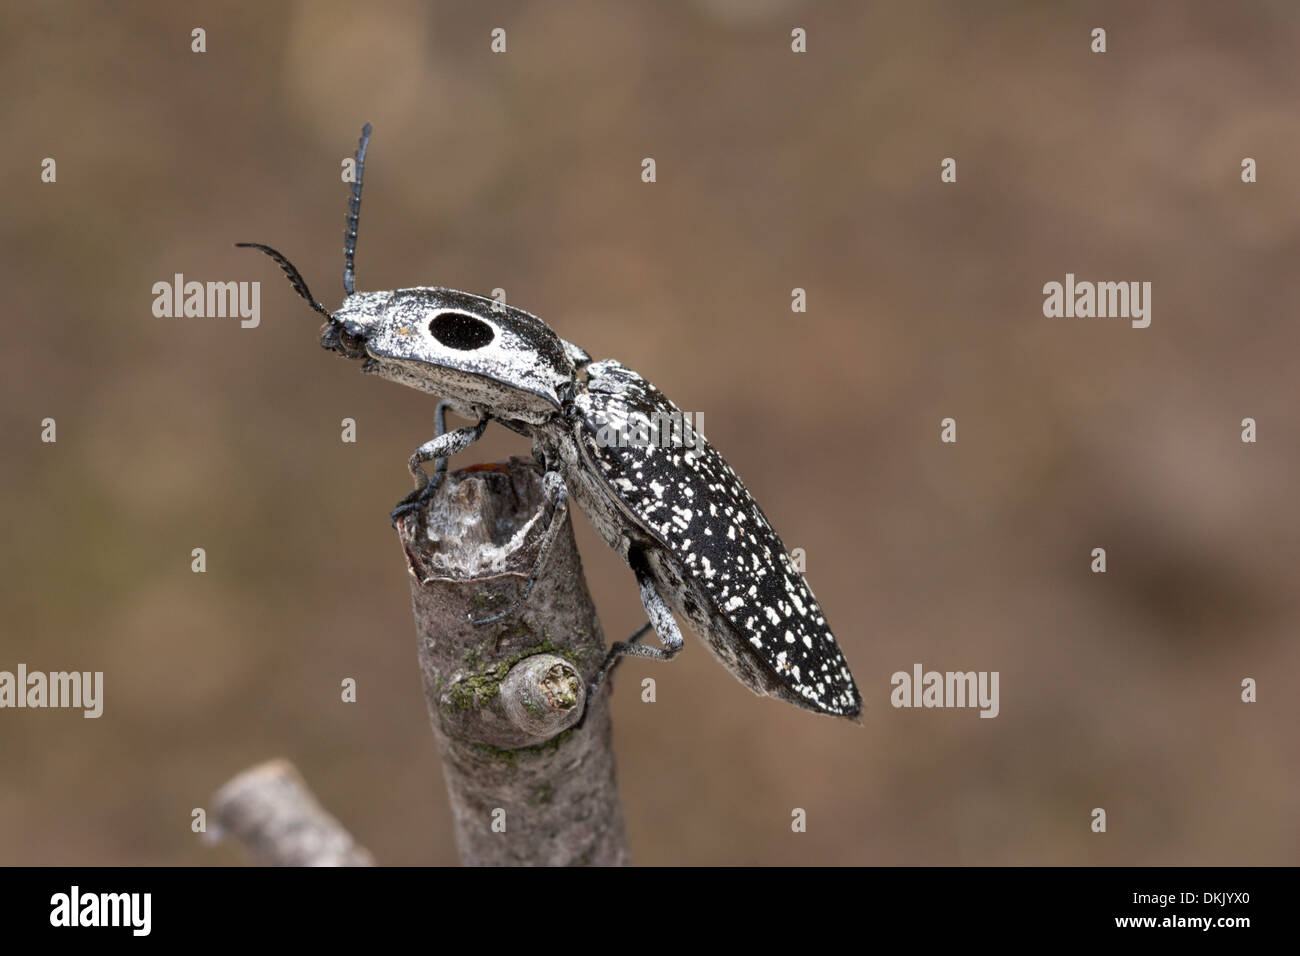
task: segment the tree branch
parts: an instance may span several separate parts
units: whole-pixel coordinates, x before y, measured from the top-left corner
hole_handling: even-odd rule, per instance
[[[294,766],[286,760],[275,759],[246,770],[226,783],[213,798],[214,815],[220,833],[232,833],[242,842],[258,862],[264,865],[299,866],[371,866],[374,862],[369,852],[357,844],[343,826],[319,804]]]
[[[510,606],[520,596],[535,562],[552,509],[543,496],[541,468],[532,459],[512,458],[508,463],[473,467],[447,475],[424,511],[424,534],[416,514],[407,514],[398,527],[408,564],[420,666],[433,729],[443,760],[458,847],[464,864],[620,865],[626,862],[626,839],[616,786],[606,686],[588,707],[585,690],[605,654],[603,634],[586,585],[568,513],[527,601],[497,622],[479,627],[470,622]]]

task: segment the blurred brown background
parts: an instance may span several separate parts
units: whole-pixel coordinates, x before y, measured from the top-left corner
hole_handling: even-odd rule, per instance
[[[329,808],[386,864],[455,863],[445,795],[421,697],[404,563],[385,515],[407,488],[406,455],[432,433],[433,399],[366,376],[316,346],[317,321],[266,260],[231,243],[263,240],[290,255],[328,307],[339,303],[346,188],[338,174],[364,120],[374,124],[357,266],[361,290],[436,284],[507,295],[598,357],[618,357],[695,412],[791,546],[807,550],[808,573],[868,700],[862,728],[749,695],[693,640],[674,664],[625,663],[614,700],[616,747],[633,857],[639,863],[1298,863],[1297,782],[1297,350],[1300,13],[1292,3],[942,4],[693,3],[277,4],[7,4],[0,16],[4,316],[2,668],[104,670],[106,713],[0,711],[0,863],[242,863],[238,848],[200,846],[188,818],[232,774],[271,755],[292,758]],[[913,666],[1001,671],[1001,712],[891,709],[889,676]],[[1069,272],[1082,279],[1152,281],[1153,323],[1042,317],[1042,285]],[[153,318],[151,285],[181,272],[188,280],[261,280],[263,321]],[[623,637],[643,620],[632,575],[579,518],[579,543],[608,638]],[[522,440],[496,427],[459,465],[524,452]],[[634,691],[641,676],[657,677],[659,703],[643,705]],[[958,419],[958,445],[938,442],[942,417]],[[359,703],[338,702],[342,677],[358,679]],[[1238,701],[1244,676],[1259,680],[1259,704]],[[1089,573],[1091,548],[1107,548],[1109,573]],[[1092,27],[1107,28],[1109,53],[1089,52]],[[339,421],[357,418],[359,443],[340,443]],[[1259,161],[1259,183],[1240,183],[1243,156]],[[508,54],[489,52],[491,28],[507,29]],[[808,833],[790,833],[791,807],[808,810]],[[957,158],[958,183],[940,184],[939,162]],[[190,573],[191,548],[207,548],[208,573]],[[789,52],[794,26],[808,30],[808,54]],[[1259,421],[1259,444],[1239,441],[1245,416]],[[1108,809],[1109,833],[1089,832],[1095,806]],[[790,313],[793,287],[807,288],[808,314]],[[58,444],[39,442],[44,417],[58,420]],[[644,156],[657,159],[658,183],[640,182]],[[207,53],[189,52],[193,27],[207,30]],[[39,181],[45,156],[57,159],[57,184]]]

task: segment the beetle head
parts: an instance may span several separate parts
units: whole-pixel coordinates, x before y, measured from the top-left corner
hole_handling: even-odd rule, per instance
[[[356,154],[356,179],[352,185],[345,231],[344,303],[332,314],[314,298],[298,270],[276,249],[257,243],[236,244],[261,250],[277,262],[298,294],[327,319],[321,330],[321,346],[351,359],[362,360],[365,371],[444,397],[460,409],[539,423],[562,405],[565,387],[591,359],[583,350],[560,338],[536,316],[493,300],[449,289],[421,287],[384,292],[356,292],[354,264],[365,158],[371,129],[366,123]]]

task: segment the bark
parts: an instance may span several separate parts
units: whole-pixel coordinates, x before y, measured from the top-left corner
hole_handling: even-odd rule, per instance
[[[528,599],[500,620],[480,627],[470,621],[505,610],[520,595],[533,568],[552,508],[542,497],[542,470],[532,459],[512,458],[508,463],[479,466],[448,474],[423,512],[423,525],[413,513],[398,524],[408,565],[420,665],[432,726],[441,753],[460,857],[465,865],[620,865],[626,862],[626,838],[616,786],[606,683],[593,702],[585,692],[605,653],[604,637],[587,588],[568,515]]]

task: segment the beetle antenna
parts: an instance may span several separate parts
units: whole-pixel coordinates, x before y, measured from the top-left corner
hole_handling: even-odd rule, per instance
[[[343,284],[346,295],[353,295],[355,278],[354,263],[363,180],[364,165],[368,143],[371,133],[371,125],[367,122],[363,128],[358,148],[355,154],[356,163],[355,180],[352,185],[345,231],[345,267],[343,275]]]
[[[235,246],[258,249],[273,259],[285,273],[294,289],[300,296],[310,304],[312,308],[327,318],[332,318],[331,313],[319,302],[315,300],[301,274],[289,260],[275,249],[264,244],[247,242],[238,242]]]

